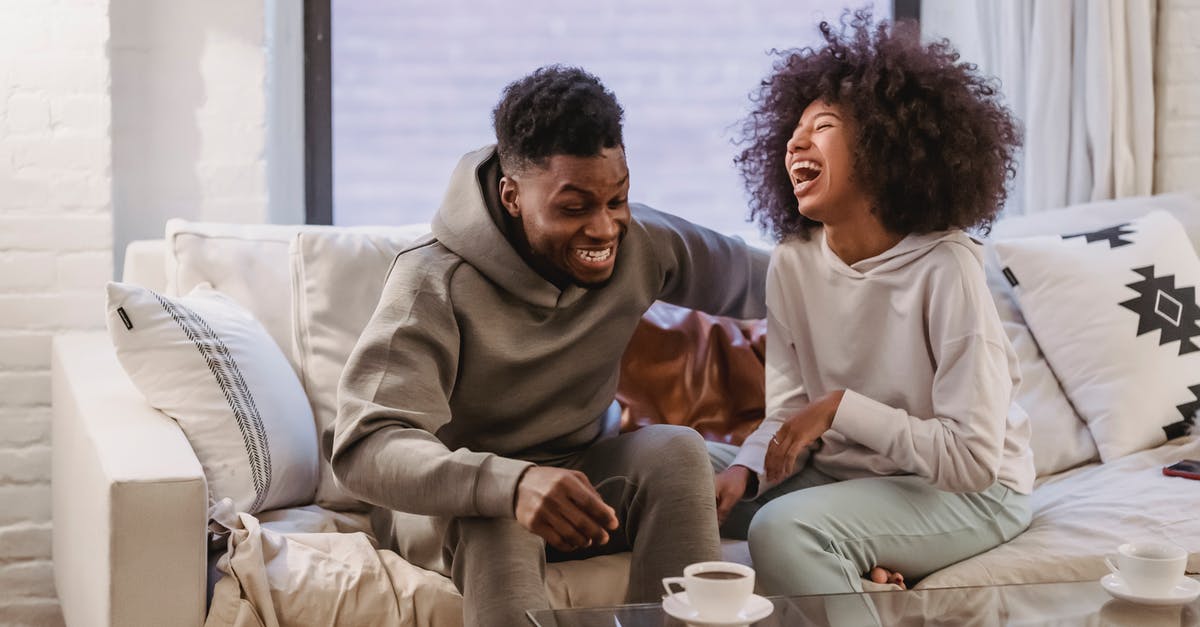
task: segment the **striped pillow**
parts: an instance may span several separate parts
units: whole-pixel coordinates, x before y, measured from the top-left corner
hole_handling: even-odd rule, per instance
[[[108,283],[107,325],[120,362],[148,403],[178,421],[205,471],[211,505],[228,497],[236,510],[251,513],[312,502],[318,478],[318,452],[314,418],[297,376],[275,342],[252,315],[228,297],[202,284],[185,297],[169,298],[132,284]]]

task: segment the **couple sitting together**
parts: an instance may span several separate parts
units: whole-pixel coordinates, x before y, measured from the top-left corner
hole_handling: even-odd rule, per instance
[[[748,538],[760,588],[773,595],[861,591],[861,576],[902,584],[1007,541],[1029,525],[1033,473],[1027,416],[1013,403],[1018,365],[986,288],[979,246],[963,230],[988,227],[1003,201],[1019,133],[993,86],[944,43],[920,44],[915,28],[874,23],[858,13],[840,31],[823,22],[824,46],[784,53],[758,92],[737,162],[752,197],[751,213],[779,242],[772,255],[627,199],[631,180],[622,146],[622,108],[596,77],[575,68],[545,67],[507,86],[493,114],[497,143],[462,158],[427,236],[396,256],[379,303],[342,376],[337,422],[325,440],[336,475],[345,488],[369,504],[379,541],[415,564],[448,573],[462,594],[467,625],[520,625],[527,609],[546,608],[545,562],[632,551],[627,601],[648,603],[661,597],[660,580],[692,563],[720,559],[720,535]],[[640,318],[657,299],[729,318],[767,318],[766,418],[740,448],[705,441],[690,428],[659,424],[621,435],[615,394],[621,357]]]

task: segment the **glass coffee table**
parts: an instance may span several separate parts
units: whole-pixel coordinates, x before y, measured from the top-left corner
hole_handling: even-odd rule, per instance
[[[769,597],[775,608],[770,616],[752,624],[757,627],[808,626],[844,627],[902,625],[989,626],[1018,625],[1090,626],[1129,625],[1153,627],[1200,627],[1200,599],[1174,606],[1148,606],[1115,599],[1096,581],[975,587],[798,597]],[[532,611],[528,615],[536,627],[675,627],[687,624],[665,614],[659,602],[618,607]]]

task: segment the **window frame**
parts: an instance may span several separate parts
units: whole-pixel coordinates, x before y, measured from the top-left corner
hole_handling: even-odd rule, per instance
[[[331,19],[332,0],[304,0],[304,139],[305,219],[306,224],[333,225],[332,187],[333,183],[332,142]]]

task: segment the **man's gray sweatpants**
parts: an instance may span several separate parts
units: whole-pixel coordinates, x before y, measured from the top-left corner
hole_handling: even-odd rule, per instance
[[[431,528],[444,527],[442,560],[464,598],[464,621],[467,626],[514,626],[527,624],[526,610],[548,608],[544,577],[546,560],[557,561],[633,551],[626,602],[651,602],[662,597],[661,578],[682,574],[683,567],[694,562],[721,559],[711,465],[704,440],[691,428],[668,425],[654,425],[604,440],[555,465],[585,473],[602,497],[616,512],[620,525],[606,544],[563,555],[547,547],[543,539],[520,526],[514,519],[492,518],[425,519]],[[394,520],[392,543],[408,561],[430,568],[414,557],[419,552],[400,525],[411,528],[415,518],[400,514]]]

